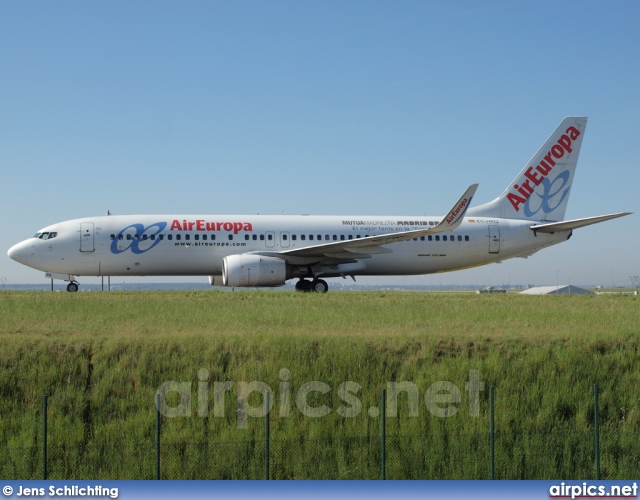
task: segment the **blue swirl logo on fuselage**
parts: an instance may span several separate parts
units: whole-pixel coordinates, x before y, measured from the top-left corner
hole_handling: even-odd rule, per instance
[[[156,238],[167,226],[167,222],[158,222],[145,227],[141,224],[132,224],[126,227],[116,234],[111,246],[111,252],[114,254],[120,254],[130,249],[135,254],[142,254],[154,248],[162,239]],[[126,232],[131,229],[134,229],[136,233]],[[154,228],[158,229],[154,233]]]
[[[534,197],[533,195],[527,199],[524,205],[524,213],[526,217],[532,218],[541,210],[546,214],[552,213],[563,203],[569,192],[571,186],[565,188],[569,182],[570,173],[568,169],[559,174],[552,180],[545,178],[542,181],[543,193],[534,193],[540,200],[539,206],[535,210],[531,210],[531,201]],[[558,201],[552,207],[549,202],[555,197],[562,193]]]

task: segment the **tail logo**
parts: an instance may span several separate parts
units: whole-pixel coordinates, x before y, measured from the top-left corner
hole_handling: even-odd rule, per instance
[[[566,131],[550,149],[535,168],[531,166],[524,172],[524,181],[519,180],[520,184],[515,184],[513,187],[515,191],[509,192],[507,197],[516,212],[520,210],[520,205],[527,203],[533,193],[538,186],[543,185],[543,194],[538,194],[542,200],[541,208],[532,213],[536,213],[542,208],[545,213],[552,211],[557,208],[568,192],[569,187],[564,193],[560,202],[551,210],[547,201],[560,192],[568,181],[569,172],[566,171],[558,175],[553,181],[549,181],[547,177],[553,168],[557,165],[556,160],[563,158],[565,154],[570,154],[572,151],[571,144],[580,136],[580,132],[575,127],[571,126]],[[559,179],[563,177],[566,172],[566,179],[562,185],[554,194],[550,194],[552,186]],[[528,203],[524,208],[529,212]],[[531,216],[528,212],[526,216]]]
[[[540,204],[535,210],[531,210],[531,196],[527,199],[524,205],[524,213],[526,217],[532,218],[541,210],[546,214],[551,213],[560,206],[570,191],[570,186],[565,188],[569,183],[570,173],[568,169],[558,174],[552,181],[545,177],[542,181],[543,193],[536,193],[540,200]],[[553,206],[549,205],[551,200],[562,192],[560,199]],[[554,190],[554,186],[558,183],[560,183],[558,187]]]

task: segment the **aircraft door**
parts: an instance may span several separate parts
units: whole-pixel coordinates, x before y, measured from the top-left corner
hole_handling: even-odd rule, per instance
[[[286,248],[290,246],[289,240],[290,236],[288,232],[281,232],[280,235],[280,245],[282,248]]]
[[[271,248],[275,246],[275,236],[274,232],[266,232],[266,239],[265,243],[267,247]]]
[[[489,253],[499,254],[500,249],[500,233],[498,225],[488,225],[489,235]]]
[[[83,222],[80,226],[80,252],[95,252],[94,239],[94,222]]]

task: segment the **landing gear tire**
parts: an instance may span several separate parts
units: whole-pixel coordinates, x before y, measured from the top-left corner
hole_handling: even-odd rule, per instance
[[[328,291],[328,284],[323,280],[319,279],[315,279],[311,284],[311,287],[314,292],[321,293],[327,293]]]
[[[309,280],[300,279],[295,285],[295,290],[301,292],[308,292],[312,291],[312,284]]]
[[[79,287],[78,288],[78,284],[74,282],[70,282],[67,287],[67,291],[70,292],[77,292]]]

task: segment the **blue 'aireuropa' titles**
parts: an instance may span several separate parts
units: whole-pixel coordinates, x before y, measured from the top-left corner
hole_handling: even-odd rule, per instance
[[[135,254],[142,254],[152,249],[162,240],[158,238],[151,239],[150,236],[157,236],[167,227],[167,222],[158,222],[145,227],[141,224],[132,224],[126,227],[116,234],[111,246],[111,252],[114,254],[120,254],[130,249]],[[135,234],[125,233],[132,228],[135,229]],[[158,229],[152,233],[154,227]],[[146,240],[143,236],[147,236]]]
[[[567,187],[558,201],[553,207],[549,205],[549,201],[561,192],[569,182],[569,178],[570,174],[569,170],[565,170],[557,175],[552,181],[547,178],[544,178],[541,183],[543,189],[543,193],[534,192],[540,199],[540,203],[537,209],[531,210],[530,204],[533,197],[528,198],[524,204],[524,213],[526,217],[532,218],[541,210],[547,214],[551,213],[557,209],[562,203],[570,191],[570,187]],[[561,182],[558,188],[552,193],[552,189],[556,182]]]

